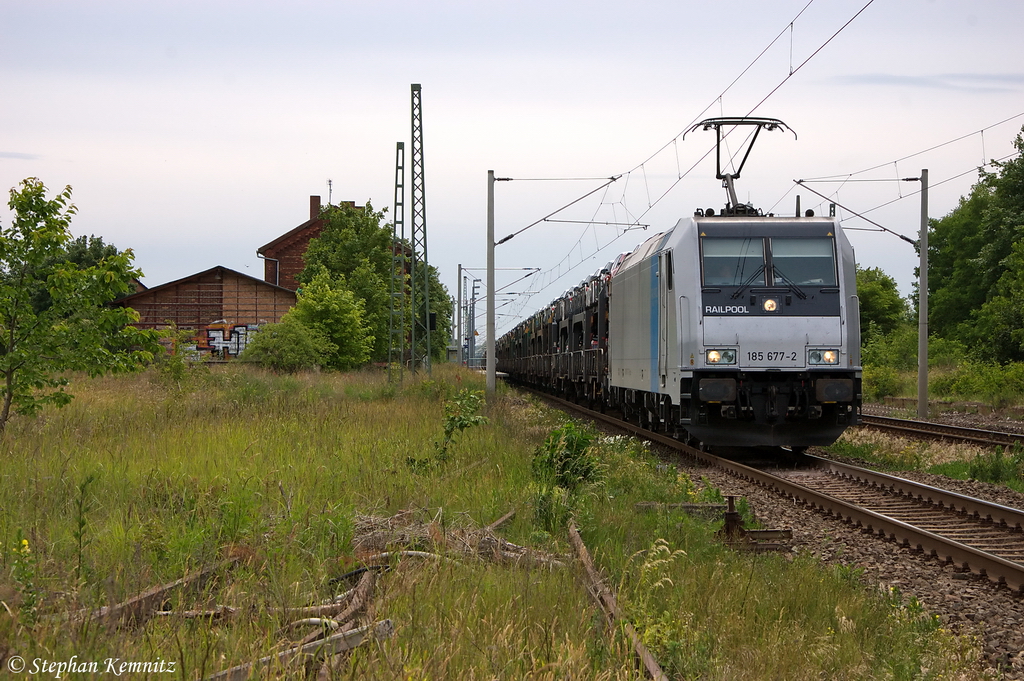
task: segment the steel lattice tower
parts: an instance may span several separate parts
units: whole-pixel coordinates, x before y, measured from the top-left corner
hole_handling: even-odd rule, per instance
[[[396,166],[392,239],[391,295],[389,360],[388,373],[389,382],[393,382],[397,370],[397,381],[402,382],[406,348],[405,309],[407,305],[406,298],[407,289],[406,278],[406,248],[404,218],[404,143],[398,141],[396,151]]]
[[[420,84],[411,84],[411,91],[411,154],[412,168],[411,281],[412,317],[410,347],[411,351],[410,365],[414,372],[418,365],[430,371],[430,313],[425,194],[421,90]]]

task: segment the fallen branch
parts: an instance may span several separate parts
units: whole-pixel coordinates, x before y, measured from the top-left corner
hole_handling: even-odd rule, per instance
[[[326,639],[298,646],[279,653],[262,658],[254,662],[236,666],[207,677],[206,681],[245,681],[273,664],[286,665],[309,659],[323,659],[354,648],[371,640],[388,638],[394,634],[394,627],[391,620],[385,620],[353,630],[334,634]]]
[[[402,550],[400,551],[394,551],[384,552],[367,557],[365,562],[373,562],[387,560],[393,557],[411,557],[426,558],[438,561],[446,560],[457,563],[457,561],[439,554],[421,551],[411,550]]]
[[[493,532],[495,531],[508,522],[516,515],[516,510],[513,509],[489,525],[485,527],[485,531],[489,532]]]
[[[656,681],[669,681],[667,677],[656,660],[643,644],[632,625],[624,618],[614,595],[603,582],[575,526],[574,522],[570,521],[569,528],[569,536],[577,555],[584,567],[590,583],[589,591],[602,609],[609,624],[613,624],[619,620],[623,629],[631,641],[636,654],[644,666],[648,675]]]
[[[517,564],[522,562],[538,564],[551,567],[565,567],[565,564],[555,559],[529,551],[524,553],[517,553],[509,551],[500,551],[497,555],[503,560]]]
[[[326,628],[332,630],[338,629],[341,625],[340,623],[332,619],[320,618],[308,618],[289,623],[288,628],[296,628],[304,626],[313,626]]]
[[[106,606],[94,611],[80,611],[71,615],[70,622],[75,623],[90,619],[101,619],[114,626],[131,623],[141,624],[151,617],[157,606],[164,602],[171,592],[183,588],[200,588],[209,577],[222,570],[232,568],[241,558],[235,557],[185,576],[173,582],[152,588],[114,606]]]
[[[219,605],[210,610],[168,611],[152,611],[151,616],[176,617],[183,619],[221,619],[235,616],[241,612],[253,612],[256,608],[241,608]],[[292,608],[288,607],[266,608],[263,612],[274,614],[283,614],[301,617],[329,617],[343,611],[347,605],[347,599],[345,600],[322,605]]]
[[[168,611],[159,610],[152,612],[152,616],[169,617],[176,617],[182,619],[220,619],[233,616],[238,613],[239,609],[234,607],[219,605],[210,610]]]
[[[263,612],[310,618],[323,617],[333,617],[339,613],[347,613],[354,607],[355,611],[361,608],[366,596],[366,591],[372,589],[373,572],[366,572],[357,587],[335,597],[330,603],[319,605],[294,608],[267,608]],[[183,619],[220,619],[232,617],[242,612],[252,612],[254,608],[241,608],[223,605],[219,605],[210,610],[165,611],[159,610],[151,612],[151,616],[172,617]],[[357,602],[349,606],[353,599]],[[347,615],[340,618],[342,622]]]
[[[376,576],[375,571],[366,571],[355,588],[351,590],[352,595],[348,607],[342,612],[331,620],[344,629],[349,619],[368,605],[373,592]],[[320,628],[319,630],[312,632],[302,639],[300,645],[308,644],[321,639],[327,632],[327,628]]]

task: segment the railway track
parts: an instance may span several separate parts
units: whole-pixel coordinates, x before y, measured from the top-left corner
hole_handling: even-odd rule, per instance
[[[693,448],[665,435],[648,431],[615,417],[590,410],[547,394],[539,393],[546,399],[595,420],[629,431],[726,471],[739,478],[768,489],[861,528],[864,532],[886,538],[1007,587],[1018,594],[1024,594],[1024,512],[907,480],[815,457],[803,457],[804,465],[795,470],[773,471],[756,468]]]
[[[985,446],[1011,446],[1016,443],[1024,444],[1024,435],[1013,433],[955,426],[937,423],[870,415],[862,415],[862,422],[866,426],[911,437],[923,437],[945,439],[984,445]]]

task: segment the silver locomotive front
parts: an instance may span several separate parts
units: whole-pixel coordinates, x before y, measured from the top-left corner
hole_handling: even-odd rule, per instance
[[[859,419],[860,401],[859,311],[857,302],[854,253],[837,220],[829,218],[697,218],[694,225],[698,238],[699,276],[698,345],[687,359],[693,368],[688,431],[699,439],[734,445],[763,444],[801,446],[829,444]]]

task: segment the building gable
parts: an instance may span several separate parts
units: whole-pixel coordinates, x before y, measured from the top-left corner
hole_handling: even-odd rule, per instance
[[[297,302],[294,292],[222,266],[217,267],[119,299],[113,304],[132,308],[140,314],[140,320],[134,325],[140,328],[163,328],[173,325],[183,329],[202,329],[213,323],[223,323],[255,326],[278,321]]]

